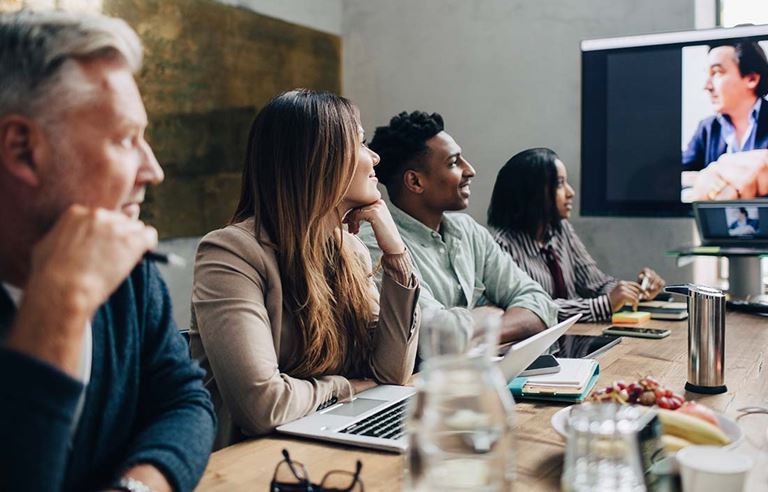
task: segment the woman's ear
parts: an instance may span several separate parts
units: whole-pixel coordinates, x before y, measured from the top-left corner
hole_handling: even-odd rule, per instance
[[[39,171],[34,158],[35,145],[39,143],[40,139],[39,127],[27,117],[14,114],[0,117],[0,166],[5,172],[29,186],[36,186],[40,183]]]
[[[409,169],[403,173],[403,186],[408,190],[413,193],[419,194],[424,193],[423,178],[419,172],[415,170]]]

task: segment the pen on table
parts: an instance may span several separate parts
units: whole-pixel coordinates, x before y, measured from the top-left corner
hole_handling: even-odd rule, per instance
[[[168,253],[157,251],[147,251],[144,255],[144,259],[150,260],[155,262],[177,267],[182,267],[186,266],[186,260],[182,257],[176,254],[172,253]]]

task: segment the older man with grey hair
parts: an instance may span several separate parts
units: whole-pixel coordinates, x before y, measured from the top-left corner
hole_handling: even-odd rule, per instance
[[[209,396],[202,384],[202,372],[189,358],[186,345],[172,321],[169,295],[156,268],[141,258],[157,244],[157,232],[137,219],[146,186],[162,182],[163,173],[144,137],[147,116],[133,76],[141,65],[141,44],[135,32],[123,21],[101,16],[82,17],[60,12],[34,13],[0,14],[0,378],[0,491],[115,490],[143,491],[192,490],[203,472],[212,443],[215,423]]]

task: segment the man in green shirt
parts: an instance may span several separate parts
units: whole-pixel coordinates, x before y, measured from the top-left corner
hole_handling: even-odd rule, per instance
[[[461,154],[461,149],[451,136],[445,132],[442,118],[438,113],[429,114],[417,111],[409,114],[404,112],[392,118],[389,125],[377,128],[370,146],[382,159],[375,169],[377,178],[386,186],[392,205],[390,210],[417,268],[422,284],[420,303],[423,310],[444,309],[470,327],[472,311],[490,311],[502,314],[501,337],[503,342],[524,339],[556,323],[558,309],[546,292],[512,261],[510,256],[502,251],[487,230],[465,213],[445,213],[467,209],[470,193],[470,183],[476,172]],[[375,263],[381,255],[370,227],[360,230],[360,237],[367,245]]]

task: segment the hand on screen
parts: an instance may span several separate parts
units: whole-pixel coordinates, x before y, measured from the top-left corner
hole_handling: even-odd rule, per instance
[[[768,195],[768,150],[762,149],[745,152],[725,154],[717,160],[718,171],[725,180],[736,188],[738,198],[749,199]]]
[[[768,195],[768,150],[761,149],[751,151],[725,154],[698,174],[693,189],[693,200],[721,200],[750,199]]]
[[[694,186],[696,182],[696,179],[700,171],[681,171],[681,184],[682,188],[689,188]]]

